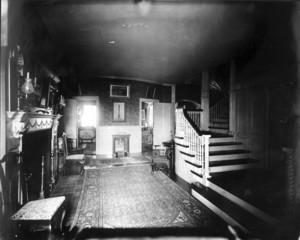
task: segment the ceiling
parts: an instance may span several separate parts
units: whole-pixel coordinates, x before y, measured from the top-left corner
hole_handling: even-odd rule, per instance
[[[203,70],[227,61],[244,48],[248,46],[254,37],[257,22],[258,9],[256,5],[248,3],[226,2],[228,3],[214,2],[164,1],[159,2],[115,1],[36,1],[36,8],[49,33],[55,42],[60,44],[62,50],[73,69],[76,76],[81,79],[111,77],[168,84],[199,81]]]

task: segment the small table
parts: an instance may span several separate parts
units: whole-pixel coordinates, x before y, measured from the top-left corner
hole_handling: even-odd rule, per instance
[[[24,230],[40,230],[38,229],[33,229],[37,226],[43,229],[47,229],[50,231],[54,228],[59,228],[62,233],[62,224],[65,213],[65,196],[56,197],[37,200],[28,202],[9,219],[17,225],[18,229],[17,228],[18,233]]]

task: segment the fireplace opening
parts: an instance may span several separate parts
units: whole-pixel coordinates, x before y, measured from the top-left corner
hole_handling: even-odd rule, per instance
[[[44,130],[40,131],[24,134],[23,139],[22,149],[23,149],[21,169],[20,173],[23,180],[22,188],[23,190],[23,198],[25,202],[38,199],[44,197],[49,197],[52,183],[52,173],[51,168],[55,169],[55,166],[51,166],[51,130]]]
[[[129,143],[130,135],[128,134],[123,134],[121,135],[113,135],[113,157],[125,157],[130,155],[129,148]]]

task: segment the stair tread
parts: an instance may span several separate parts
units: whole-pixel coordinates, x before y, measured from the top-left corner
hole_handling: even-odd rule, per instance
[[[203,131],[201,132],[204,136],[204,134],[207,135],[211,135],[211,138],[222,138],[229,137],[233,137],[232,135],[221,133],[216,133],[209,131]]]
[[[229,124],[229,120],[227,119],[222,119],[224,120],[221,119],[219,120],[213,120],[212,123],[225,123]]]
[[[179,139],[184,139],[184,137],[180,136],[174,136],[174,138]]]
[[[212,161],[209,163],[209,167],[229,166],[240,165],[245,165],[255,163],[260,163],[260,161],[255,159],[247,158],[243,159],[238,159],[223,161]],[[192,162],[188,160],[186,160],[184,161],[196,167],[200,168],[202,166],[200,165]]]
[[[213,129],[218,129],[227,130],[230,128],[226,127],[222,127],[212,126],[207,127]]]
[[[187,153],[183,151],[180,151],[180,153],[190,157],[195,157],[195,154]]]
[[[180,146],[184,148],[189,148],[189,145],[179,143],[175,142],[175,146],[176,145]]]
[[[250,153],[250,151],[249,150],[239,149],[237,150],[230,150],[214,151],[210,151],[209,154],[211,156],[224,155],[239,154]]]
[[[264,234],[265,234],[271,230],[272,228],[265,223],[260,219],[234,203],[222,195],[209,188],[205,188],[200,185],[202,184],[196,183],[192,183],[191,188],[207,199],[209,201],[215,205],[242,225],[251,231],[253,235]]]
[[[210,143],[209,146],[225,146],[238,145],[242,145],[242,143],[240,142],[213,142],[215,143]]]
[[[209,166],[212,167],[224,166],[239,165],[243,164],[246,165],[252,163],[260,163],[260,161],[255,159],[247,158],[243,159],[239,159],[223,161],[213,161],[209,163]]]
[[[201,165],[194,163],[188,160],[184,160],[185,162],[195,167],[200,168],[201,168]]]

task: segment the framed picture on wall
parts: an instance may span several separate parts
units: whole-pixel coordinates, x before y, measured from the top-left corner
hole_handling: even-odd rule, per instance
[[[110,97],[128,98],[130,97],[130,86],[128,85],[110,85]]]
[[[114,102],[113,105],[113,122],[125,122],[126,118],[125,120],[126,113],[125,115],[125,103],[123,102]]]

